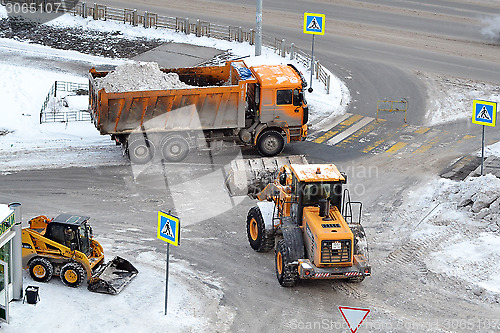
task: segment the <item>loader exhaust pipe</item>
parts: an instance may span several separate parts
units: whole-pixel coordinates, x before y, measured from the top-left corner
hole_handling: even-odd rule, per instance
[[[329,216],[330,206],[330,202],[329,198],[325,199],[320,199],[319,202],[319,216],[324,218],[323,219],[323,220],[327,220],[330,219]]]

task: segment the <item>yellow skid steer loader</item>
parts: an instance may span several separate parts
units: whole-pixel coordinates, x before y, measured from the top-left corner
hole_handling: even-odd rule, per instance
[[[39,216],[28,221],[30,226],[22,229],[22,247],[23,267],[28,268],[31,276],[37,282],[48,282],[54,275],[58,275],[64,284],[71,287],[78,287],[84,280],[88,282],[89,291],[111,294],[118,294],[138,273],[137,269],[128,261],[120,257],[116,257],[108,263],[104,265],[104,255],[102,246],[92,237],[92,229],[88,223],[89,217],[66,214],[61,214],[50,221],[46,216]]]

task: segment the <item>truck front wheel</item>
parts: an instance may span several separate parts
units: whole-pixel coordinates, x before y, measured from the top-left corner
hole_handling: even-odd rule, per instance
[[[278,132],[274,130],[268,130],[260,135],[257,141],[257,147],[260,154],[264,156],[269,157],[274,156],[278,154],[283,150],[285,143],[283,136]]]

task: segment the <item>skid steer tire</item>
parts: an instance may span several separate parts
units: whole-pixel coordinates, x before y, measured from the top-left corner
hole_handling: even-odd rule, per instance
[[[290,256],[290,248],[286,243],[284,239],[283,239],[278,242],[276,247],[275,256],[275,261],[276,275],[279,282],[281,286],[286,287],[293,287],[297,285],[299,278],[297,266],[289,264],[291,263]]]
[[[271,157],[279,154],[283,150],[285,143],[283,136],[278,132],[274,130],[268,130],[260,135],[257,141],[257,147],[260,154],[266,157]]]
[[[266,230],[264,220],[262,216],[261,212],[258,206],[253,206],[249,211],[247,218],[247,234],[250,245],[255,251],[260,252],[267,252],[273,249],[275,245],[275,236],[273,230]]]
[[[38,257],[30,261],[29,267],[29,271],[31,276],[35,281],[40,282],[47,282],[52,278],[53,274],[53,267],[49,260],[44,258]]]
[[[85,280],[86,274],[84,268],[79,263],[75,262],[69,262],[64,265],[61,269],[60,274],[60,278],[63,283],[67,286],[76,288]]]

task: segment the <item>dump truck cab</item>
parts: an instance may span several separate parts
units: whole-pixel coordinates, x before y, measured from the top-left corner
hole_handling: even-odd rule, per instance
[[[258,82],[256,89],[256,93],[259,97],[259,120],[262,125],[256,132],[254,137],[256,145],[261,132],[274,129],[278,131],[286,137],[286,143],[303,140],[307,135],[308,109],[305,97],[304,90],[307,84],[301,73],[292,65],[264,65],[249,67]]]
[[[247,219],[247,230],[250,244],[254,250],[264,252],[274,248],[276,237],[284,237],[277,244],[275,250],[276,274],[281,285],[288,287],[295,285],[299,279],[346,279],[352,282],[361,282],[365,276],[371,275],[371,268],[368,263],[368,257],[365,232],[360,222],[361,212],[361,203],[351,201],[347,190],[342,189],[348,178],[332,164],[290,164],[282,167],[275,182],[269,184],[257,196],[260,202],[250,210]],[[358,219],[353,218],[353,208],[357,204],[359,208]]]

